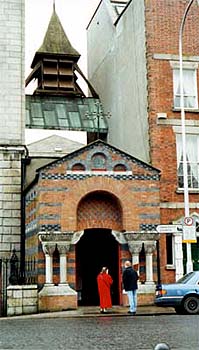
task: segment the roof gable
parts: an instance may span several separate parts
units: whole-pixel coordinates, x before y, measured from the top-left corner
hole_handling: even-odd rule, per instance
[[[148,164],[136,158],[113,146],[101,140],[96,141],[60,158],[59,160],[54,161],[43,167],[36,170],[39,172],[47,172],[58,167],[59,169],[62,164],[67,163],[67,169],[72,170],[73,165],[78,163],[83,165],[86,171],[92,171],[93,169],[91,160],[94,155],[101,155],[106,161],[106,171],[113,171],[115,166],[118,165],[122,166],[122,164],[128,173],[132,172],[132,168],[134,168],[133,172],[139,174],[149,174],[154,175],[159,177],[160,171]],[[104,170],[101,167],[100,170]],[[90,160],[90,165],[88,164]]]

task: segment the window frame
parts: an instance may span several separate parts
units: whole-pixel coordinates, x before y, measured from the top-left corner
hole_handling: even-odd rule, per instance
[[[196,138],[196,156],[197,158],[195,162],[192,161],[188,159],[188,187],[189,191],[199,190],[199,133],[198,133],[191,132],[187,133],[187,136],[192,136]],[[176,133],[176,145],[177,165],[177,183],[178,189],[182,190],[184,189],[183,182],[181,187],[181,183],[180,178],[183,178],[183,173],[181,174],[179,169],[183,169],[183,161],[181,160],[182,154],[182,134],[180,133]],[[196,186],[190,186],[190,184],[192,185],[196,182]],[[188,137],[186,137],[186,146],[187,144]],[[196,171],[195,172],[191,169],[196,169]],[[186,150],[188,150],[189,147],[186,147]],[[187,151],[187,156],[189,155]]]
[[[184,109],[187,110],[192,110],[190,111],[198,110],[198,90],[197,77],[198,63],[194,62],[183,62],[183,70],[190,71],[194,72],[193,73],[193,84],[190,85],[193,87],[193,93],[184,96]],[[180,94],[176,94],[176,86],[179,86],[180,82],[180,66],[179,62],[173,61],[171,61],[170,64],[173,70],[173,106],[174,110],[180,110],[181,106],[175,105],[176,103],[176,97],[180,98]],[[188,106],[187,108],[186,105],[186,97],[191,97],[193,98],[195,102],[193,107]],[[177,70],[179,72],[178,75],[178,79],[176,82],[176,74]]]

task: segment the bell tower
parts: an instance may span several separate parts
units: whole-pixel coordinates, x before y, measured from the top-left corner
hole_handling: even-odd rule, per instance
[[[21,161],[25,149],[24,145],[25,131],[25,114],[24,71],[24,11],[24,4],[25,0],[6,0],[1,1],[0,22],[0,45],[1,49],[0,58],[0,74],[1,78],[0,93],[0,243],[0,258],[5,257],[10,257],[10,253],[14,248],[18,253],[20,250],[21,223]]]
[[[32,79],[37,79],[37,87],[33,94],[40,95],[53,95],[76,96],[83,97],[85,96],[79,85],[77,83],[77,78],[76,71],[78,71],[77,61],[80,59],[80,55],[72,46],[64,30],[55,10],[55,5],[54,5],[52,14],[45,37],[41,46],[37,52],[36,52],[31,65],[32,71],[26,80],[26,84],[27,86]]]

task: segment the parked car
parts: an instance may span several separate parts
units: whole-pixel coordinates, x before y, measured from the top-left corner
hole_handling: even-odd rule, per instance
[[[181,278],[175,283],[169,284],[160,284],[156,286],[155,305],[165,307],[174,307],[177,314],[182,314],[186,313],[191,314],[199,314],[199,271],[194,271],[185,275]]]

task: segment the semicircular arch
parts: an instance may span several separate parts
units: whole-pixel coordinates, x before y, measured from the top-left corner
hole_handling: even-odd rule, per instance
[[[109,196],[112,196],[121,208],[122,216],[122,230],[128,229],[127,227],[123,227],[128,220],[127,219],[129,215],[129,199],[127,195],[126,190],[125,184],[119,182],[113,187],[108,178],[100,178],[93,177],[86,180],[82,183],[81,181],[75,183],[73,187],[71,188],[69,192],[66,192],[62,201],[61,222],[62,230],[68,231],[70,230],[77,231],[77,212],[79,205],[83,198],[84,198],[91,193],[101,191],[109,193]]]
[[[122,213],[122,209],[118,198],[106,191],[97,190],[89,193],[81,199],[78,205],[77,210],[77,229],[80,230],[91,228],[103,228],[116,230],[121,231],[123,226]]]

